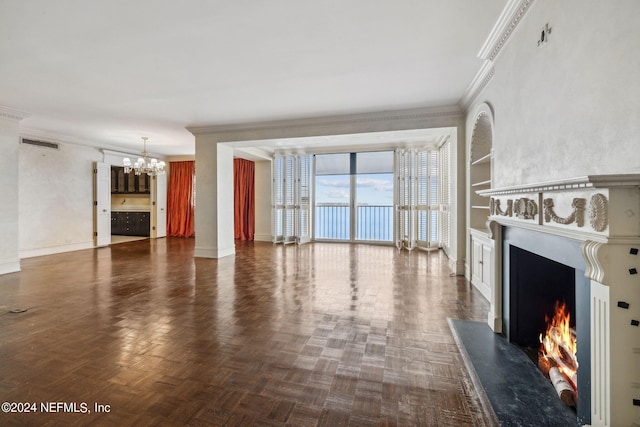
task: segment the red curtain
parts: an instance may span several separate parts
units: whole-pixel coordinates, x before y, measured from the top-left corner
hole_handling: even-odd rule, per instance
[[[255,224],[255,193],[254,186],[255,166],[254,162],[243,159],[234,159],[234,200],[235,238],[243,240],[254,240]]]
[[[194,236],[194,187],[195,161],[182,161],[180,162],[170,162],[169,172],[170,174],[169,179],[167,199],[167,236],[188,237]]]

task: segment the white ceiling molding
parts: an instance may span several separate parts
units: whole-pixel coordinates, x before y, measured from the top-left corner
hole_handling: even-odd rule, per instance
[[[30,116],[31,114],[29,113],[17,110],[2,106],[0,106],[0,117],[8,119],[20,121]]]
[[[467,88],[459,103],[462,110],[466,112],[478,95],[484,88],[492,78],[495,72],[493,62],[525,14],[529,9],[534,0],[509,0],[478,54],[479,58],[485,61]]]
[[[478,57],[485,60],[494,61],[497,56],[527,11],[530,7],[534,0],[509,0],[503,11],[478,54]]]
[[[195,135],[219,135],[219,142],[230,142],[248,140],[258,140],[280,138],[288,138],[382,131],[417,129],[428,127],[443,127],[455,125],[455,121],[463,118],[463,111],[456,105],[440,108],[424,108],[347,115],[253,123],[229,125],[220,125],[201,127],[187,127],[188,131]]]
[[[272,159],[272,155],[260,148],[256,147],[244,147],[240,148],[234,148],[234,157],[237,157],[252,161],[263,161]]]
[[[492,61],[486,60],[466,90],[464,95],[460,102],[460,106],[463,111],[467,111],[471,104],[492,78],[494,76],[495,70]]]

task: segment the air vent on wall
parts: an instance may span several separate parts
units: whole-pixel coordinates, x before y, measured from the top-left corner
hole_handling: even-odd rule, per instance
[[[59,144],[50,142],[34,140],[30,139],[22,138],[21,141],[24,144],[32,145],[41,147],[46,148],[54,149],[58,150],[59,148]]]

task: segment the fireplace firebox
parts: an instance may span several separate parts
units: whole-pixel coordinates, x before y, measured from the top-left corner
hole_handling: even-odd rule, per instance
[[[571,326],[576,329],[578,371],[576,412],[578,425],[590,424],[590,357],[589,282],[585,277],[585,263],[580,251],[580,242],[565,238],[513,227],[504,227],[503,232],[503,330],[509,342],[522,347],[539,348],[539,335],[545,332],[547,327],[546,317],[552,317],[556,302],[565,303],[572,319]]]

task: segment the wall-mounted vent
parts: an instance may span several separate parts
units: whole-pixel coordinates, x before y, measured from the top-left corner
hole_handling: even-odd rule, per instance
[[[57,143],[42,141],[29,139],[25,138],[21,138],[21,143],[31,145],[47,148],[59,150],[59,144]]]

